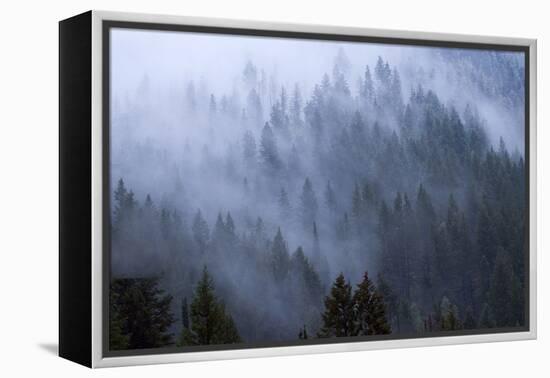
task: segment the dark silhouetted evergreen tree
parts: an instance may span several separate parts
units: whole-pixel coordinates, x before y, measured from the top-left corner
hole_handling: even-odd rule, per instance
[[[300,127],[303,125],[302,114],[302,98],[299,86],[300,85],[296,84],[292,95],[290,107],[289,112],[290,110],[290,121],[294,127]]]
[[[256,144],[255,139],[252,133],[248,130],[244,133],[242,144],[243,142],[243,157],[246,168],[250,168],[254,166],[256,162]]]
[[[322,295],[321,282],[318,274],[305,255],[301,246],[299,246],[292,256],[290,261],[291,271],[297,280],[300,287],[306,291],[304,297],[311,302],[316,302],[320,295]]]
[[[256,90],[257,89],[251,89],[247,97],[247,102],[246,115],[250,120],[253,126],[260,125],[263,120],[263,112],[262,107],[261,100]]]
[[[330,293],[325,299],[325,311],[322,315],[323,325],[319,333],[319,337],[332,337],[355,336],[354,311],[354,306],[352,294],[352,287],[345,279],[342,273],[336,279],[331,289]]]
[[[353,297],[355,306],[356,324],[356,331],[357,335],[368,335],[387,334],[391,333],[391,328],[387,320],[385,306],[382,296],[377,290],[374,284],[369,278],[365,271],[362,282],[358,285]]]
[[[127,340],[127,349],[155,348],[173,345],[173,335],[169,332],[174,320],[170,310],[172,297],[166,294],[159,286],[158,279],[154,278],[120,278],[112,280],[111,287],[111,311],[113,308],[115,324],[120,321],[120,332],[115,333],[115,340],[110,341],[121,346],[122,340]]]
[[[134,193],[130,190],[129,192],[126,188],[122,177],[117,184],[117,188],[114,193],[114,223],[113,227],[116,231],[119,227],[123,227],[123,223],[128,222],[134,213],[137,203],[134,198]]]
[[[506,250],[501,247],[498,251],[493,271],[491,278],[491,282],[488,294],[488,303],[493,311],[493,319],[497,327],[513,327],[523,323],[523,309],[521,303],[521,286],[515,274]]]
[[[223,303],[219,301],[215,294],[213,282],[206,267],[204,267],[202,276],[196,287],[193,299],[190,308],[190,317],[191,323],[190,328],[184,328],[180,338],[179,345],[209,345],[239,343],[241,340],[236,327],[231,316],[227,314]]]
[[[308,335],[306,327],[306,325],[304,325],[303,328],[301,328],[298,336],[300,340],[306,340],[308,339]]]
[[[182,298],[181,309],[181,316],[182,326],[184,329],[188,329],[190,324],[189,319],[189,310],[187,301],[187,297]]]
[[[209,240],[210,234],[209,228],[207,223],[202,216],[200,208],[195,215],[192,228],[193,234],[194,239],[200,253],[205,253]]]
[[[282,281],[287,277],[289,269],[290,263],[290,258],[286,242],[283,237],[279,227],[272,244],[271,253],[271,262],[273,275],[276,281]]]
[[[306,178],[303,185],[302,190],[300,197],[300,202],[301,218],[304,228],[308,229],[315,222],[317,214],[318,208],[318,201],[311,182],[309,178]]]
[[[275,137],[269,123],[266,122],[262,130],[260,149],[260,155],[263,163],[266,168],[270,170],[275,170],[279,169],[281,164],[278,150],[276,142]]]
[[[129,339],[129,335],[124,333],[123,328],[127,319],[120,312],[119,305],[120,307],[119,301],[120,293],[110,289],[110,298],[109,321],[109,350],[123,350],[128,349]]]
[[[279,212],[281,216],[281,220],[282,219],[288,220],[290,216],[291,212],[291,207],[287,192],[284,188],[281,188],[278,198]]]
[[[327,208],[331,214],[332,216],[336,212],[338,204],[337,203],[336,195],[331,185],[330,181],[327,181],[327,183],[324,194],[325,204]]]

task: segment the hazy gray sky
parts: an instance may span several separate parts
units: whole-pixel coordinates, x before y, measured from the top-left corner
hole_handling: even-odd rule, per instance
[[[230,90],[235,78],[239,79],[246,60],[251,59],[257,66],[266,70],[266,74],[276,74],[281,81],[300,82],[306,85],[319,82],[323,74],[331,72],[335,55],[339,48],[343,48],[353,64],[353,73],[357,76],[363,73],[366,64],[374,65],[379,54],[394,64],[413,55],[422,56],[431,48],[405,46],[295,39],[267,37],[256,37],[198,33],[119,29],[113,29],[112,34],[112,56],[113,88],[116,93],[134,88],[146,73],[152,82],[165,83],[181,80],[207,78],[210,84],[216,83],[221,89]]]
[[[524,126],[523,109],[508,109],[485,97],[475,88],[461,78],[462,73],[456,69],[462,62],[458,61],[454,64],[436,58],[438,52],[447,48],[440,48],[404,45],[388,45],[359,42],[346,42],[229,35],[183,32],[176,32],[113,28],[111,32],[111,88],[114,100],[120,100],[132,94],[146,76],[152,89],[166,93],[170,91],[183,91],[190,79],[198,86],[206,83],[208,92],[218,96],[231,93],[234,87],[242,85],[242,71],[247,61],[251,60],[260,71],[264,70],[267,81],[274,77],[278,84],[291,88],[298,82],[304,91],[303,96],[307,99],[314,84],[319,83],[324,73],[331,73],[336,54],[341,47],[351,62],[351,70],[348,79],[352,93],[356,93],[359,77],[363,75],[367,64],[373,69],[378,55],[400,70],[404,100],[408,99],[411,88],[421,82],[424,87],[434,90],[444,103],[453,104],[461,111],[467,103],[473,103],[488,122],[488,132],[494,143],[502,136],[508,145],[523,154]],[[492,52],[481,50],[470,50],[477,54],[489,54]],[[523,62],[517,55],[521,67]]]

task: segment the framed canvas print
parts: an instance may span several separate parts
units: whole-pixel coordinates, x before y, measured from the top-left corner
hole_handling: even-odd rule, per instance
[[[60,22],[60,356],[91,367],[112,366],[528,339],[536,337],[536,138],[536,44],[535,40],[222,20],[91,11]]]

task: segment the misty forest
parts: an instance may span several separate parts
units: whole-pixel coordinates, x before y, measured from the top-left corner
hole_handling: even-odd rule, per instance
[[[143,34],[118,40],[113,37],[111,118],[111,257],[109,337],[110,350],[231,344],[266,345],[290,345],[337,337],[373,338],[423,336],[524,327],[526,279],[524,121],[524,67],[522,54],[498,51],[375,45],[371,44],[261,39],[225,58],[222,50],[201,60],[201,43],[162,43],[165,53],[145,59],[140,53],[116,54],[140,45]],[[228,38],[244,40],[250,37],[195,35],[194,39],[210,38],[210,45],[223,45]],[[192,61],[165,67],[159,62],[170,60],[170,56],[198,55]],[[300,48],[284,49],[284,43],[302,44]],[[121,65],[132,65],[132,72],[122,73]]]

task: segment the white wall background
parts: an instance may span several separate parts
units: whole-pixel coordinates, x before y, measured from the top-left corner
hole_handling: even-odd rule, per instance
[[[549,10],[544,1],[468,0],[363,1],[277,0],[268,1],[240,0],[222,1],[208,0],[185,1],[181,0],[61,1],[22,1],[4,1],[0,26],[0,92],[1,96],[0,121],[0,375],[4,377],[30,376],[75,377],[94,375],[104,377],[124,376],[141,377],[278,377],[282,376],[331,377],[480,377],[548,377],[550,373],[550,325],[548,293],[550,282],[545,255],[549,242],[548,229],[544,230],[544,215],[548,215],[548,202],[544,194],[549,189],[549,133],[547,128],[550,80],[546,42],[550,41]],[[109,369],[93,372],[55,356],[57,347],[58,147],[57,105],[58,21],[89,9],[115,10],[186,15],[423,31],[512,36],[537,38],[539,42],[538,134],[539,138],[538,224],[539,288],[539,340],[532,341],[305,356]]]

